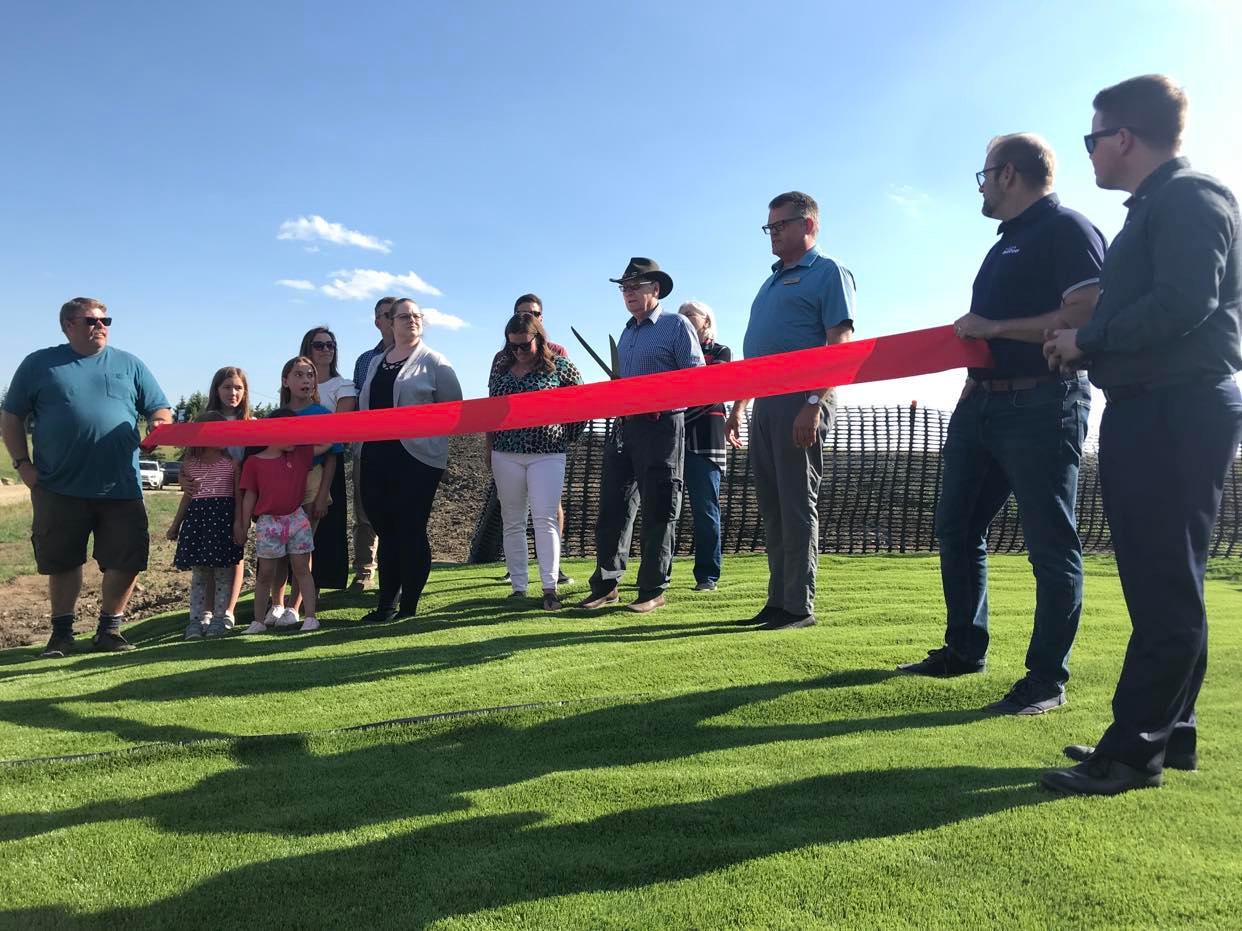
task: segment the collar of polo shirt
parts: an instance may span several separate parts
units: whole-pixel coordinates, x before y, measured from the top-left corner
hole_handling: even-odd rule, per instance
[[[1014,217],[999,224],[996,233],[1001,234],[1008,230],[1037,218],[1042,214],[1060,205],[1059,197],[1054,193],[1049,193],[1032,204],[1021,213]]]
[[[819,250],[818,244],[814,244],[797,262],[790,266],[786,266],[779,260],[774,263],[771,267],[773,272],[777,272],[784,268],[805,267],[810,267],[821,254]]]

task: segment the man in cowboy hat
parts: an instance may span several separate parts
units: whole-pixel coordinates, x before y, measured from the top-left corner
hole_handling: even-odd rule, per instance
[[[664,593],[670,581],[675,528],[681,499],[684,450],[684,409],[618,418],[604,453],[600,511],[596,529],[597,567],[590,579],[591,593],[578,607],[594,610],[619,601],[618,585],[625,571],[636,513],[641,502],[643,517],[637,599],[627,607],[642,614],[665,605]],[[622,276],[615,280],[630,316],[618,342],[618,377],[625,378],[705,365],[698,338],[689,320],[675,312],[665,312],[659,303],[673,288],[672,278],[649,258],[633,257]]]

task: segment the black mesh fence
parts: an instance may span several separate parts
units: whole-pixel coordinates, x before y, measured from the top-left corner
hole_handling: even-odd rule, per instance
[[[942,464],[941,451],[951,413],[912,405],[908,407],[844,407],[838,410],[833,429],[825,445],[825,465],[819,500],[820,550],[824,553],[895,553],[935,551],[934,518],[940,490]],[[594,420],[567,455],[564,497],[565,523],[562,552],[569,556],[593,556],[603,447],[609,436],[610,422]],[[763,550],[764,536],[746,448],[730,451],[727,471],[721,482],[722,549],[727,553]],[[1112,544],[1103,511],[1096,455],[1090,440],[1079,475],[1078,526],[1085,552],[1108,552]],[[1212,539],[1212,556],[1242,556],[1242,465],[1236,457],[1226,480],[1220,519]],[[493,486],[484,501],[470,547],[470,562],[490,562],[502,559],[500,511]],[[990,526],[988,538],[991,553],[1016,553],[1025,550],[1017,504],[1011,496]],[[677,530],[676,554],[687,555],[694,549],[689,506],[683,506]]]

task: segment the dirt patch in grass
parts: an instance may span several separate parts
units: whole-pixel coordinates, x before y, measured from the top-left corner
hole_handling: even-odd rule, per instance
[[[465,562],[471,535],[491,479],[481,464],[482,438],[476,435],[451,438],[449,466],[439,488],[429,526],[434,560],[446,562]],[[190,573],[171,568],[176,545],[163,537],[176,507],[180,492],[175,485],[164,490],[147,494],[151,534],[149,569],[141,575],[127,613],[131,622],[181,606],[185,601]],[[43,642],[50,635],[50,616],[45,578],[34,574],[22,574],[0,585],[0,649]],[[90,630],[99,610],[101,575],[93,561],[87,561],[77,611],[79,632]],[[28,498],[24,530],[17,526],[0,545],[0,559],[25,559],[34,567],[28,540]],[[253,578],[253,547],[247,557],[247,586]]]

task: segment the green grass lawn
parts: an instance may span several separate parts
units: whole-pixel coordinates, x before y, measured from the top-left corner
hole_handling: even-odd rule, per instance
[[[779,633],[753,632],[730,623],[759,609],[767,581],[763,557],[729,557],[716,595],[688,593],[689,565],[679,561],[669,608],[643,618],[624,612],[550,615],[505,604],[497,566],[436,568],[417,623],[359,626],[365,598],[328,597],[322,632],[181,643],[184,613],[152,619],[129,630],[143,647],[131,654],[42,661],[29,649],[0,654],[0,759],[105,752],[101,757],[0,766],[0,924],[15,927],[373,926],[459,928],[1078,928],[1237,927],[1242,923],[1242,754],[1242,574],[1235,563],[1215,562],[1209,587],[1213,657],[1200,707],[1202,771],[1169,774],[1164,788],[1110,799],[1059,799],[1035,787],[1040,769],[1061,763],[1061,745],[1095,739],[1104,726],[1129,627],[1110,560],[1089,559],[1086,603],[1066,708],[1036,719],[992,719],[976,712],[1022,675],[1033,587],[1024,558],[995,558],[992,574],[993,649],[987,674],[942,682],[893,675],[892,667],[939,643],[943,612],[935,557],[824,558],[816,629]],[[353,731],[331,730],[369,722],[499,706],[527,706]]]

